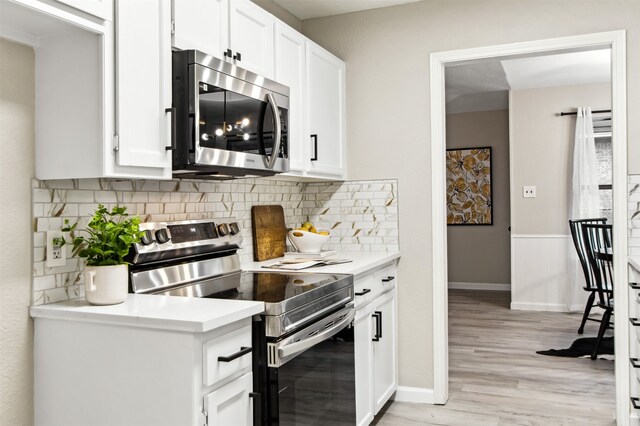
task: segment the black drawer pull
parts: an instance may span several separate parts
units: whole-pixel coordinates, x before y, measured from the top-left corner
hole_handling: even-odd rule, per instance
[[[382,336],[382,312],[380,311],[375,311],[373,315],[372,315],[376,320],[376,330],[375,335],[372,341],[379,341]]]
[[[218,359],[219,362],[230,362],[238,358],[251,352],[252,352],[252,347],[241,347],[241,350],[229,356],[219,356]]]
[[[362,296],[366,294],[371,292],[371,289],[366,289],[366,288],[361,292],[356,292],[355,295],[358,296]]]
[[[388,278],[384,278],[380,281],[384,282],[388,282],[392,281],[393,277],[386,277]]]
[[[635,368],[640,368],[639,358],[630,358],[631,365]]]
[[[250,394],[249,392],[249,397],[254,399],[255,400],[254,407],[254,425],[258,425],[262,424],[262,397],[261,393],[255,392],[251,392]]]
[[[629,318],[630,323],[634,326],[640,326],[640,320],[639,322],[638,318]]]
[[[629,285],[632,289],[636,290],[640,290],[640,285],[638,283],[630,282]]]
[[[631,397],[630,399],[633,407],[635,409],[640,409],[640,405],[638,403],[640,400],[640,398],[635,397]]]

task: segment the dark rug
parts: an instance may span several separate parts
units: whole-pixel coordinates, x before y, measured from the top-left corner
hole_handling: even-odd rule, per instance
[[[575,357],[590,356],[595,346],[596,338],[592,337],[593,338],[580,338],[574,341],[568,349],[553,349],[538,351],[536,351],[537,354],[562,357]],[[614,341],[613,337],[607,337],[602,340],[598,350],[598,355],[614,355]]]

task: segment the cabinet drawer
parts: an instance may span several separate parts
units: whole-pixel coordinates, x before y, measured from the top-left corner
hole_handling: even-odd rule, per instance
[[[355,308],[357,309],[371,301],[374,294],[379,293],[376,287],[376,282],[374,278],[374,274],[371,274],[364,277],[357,279],[354,284],[355,294]]]
[[[397,269],[395,265],[391,265],[380,270],[375,273],[374,276],[375,280],[380,283],[383,291],[393,288],[396,284]]]
[[[205,386],[210,386],[244,369],[250,370],[252,365],[252,353],[242,349],[251,347],[251,325],[243,327],[209,340],[203,343],[203,382]],[[218,358],[227,358],[226,360]]]

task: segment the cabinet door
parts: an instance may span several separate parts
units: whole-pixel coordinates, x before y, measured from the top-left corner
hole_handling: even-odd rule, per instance
[[[310,171],[345,178],[345,133],[345,66],[343,62],[325,50],[309,41],[307,47],[307,111],[309,123],[309,140],[311,151],[311,164]]]
[[[374,377],[374,396],[375,414],[379,411],[397,388],[396,316],[396,290],[394,289],[379,297],[375,303],[372,314],[374,331],[374,336],[377,336],[377,341],[373,341]]]
[[[171,146],[171,113],[165,110],[171,108],[171,5],[169,1],[117,0],[116,5],[116,125],[118,140],[117,163],[121,166],[134,166],[156,168],[171,168],[171,151],[166,148]]]
[[[289,87],[290,91],[289,125],[288,130],[290,167],[292,171],[305,172],[309,166],[308,140],[305,136],[304,92],[305,88],[305,37],[285,24],[278,22],[276,26],[275,47],[275,80]]]
[[[113,0],[56,0],[62,3],[66,4],[77,9],[105,20],[111,20],[113,11]]]
[[[247,373],[204,397],[204,407],[208,415],[208,425],[213,426],[248,426],[253,424],[253,415],[251,398],[249,394],[252,392],[252,373]]]
[[[273,79],[274,73],[274,29],[276,20],[272,15],[248,0],[232,0],[229,5],[230,47],[235,55],[240,54],[241,58],[234,63],[239,66],[262,76]]]
[[[373,348],[372,344],[373,330],[371,318],[371,311],[368,306],[357,311],[354,323],[355,355],[356,399],[356,425],[361,426],[368,425],[374,418],[373,392]]]
[[[174,24],[173,47],[183,50],[195,49],[220,58],[224,58],[223,53],[228,47],[228,0],[173,0],[173,16]]]

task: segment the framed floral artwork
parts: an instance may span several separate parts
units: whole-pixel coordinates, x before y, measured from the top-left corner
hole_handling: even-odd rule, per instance
[[[491,151],[491,147],[478,147],[480,148],[448,149],[446,155],[447,201],[447,225],[493,225],[492,204]]]

